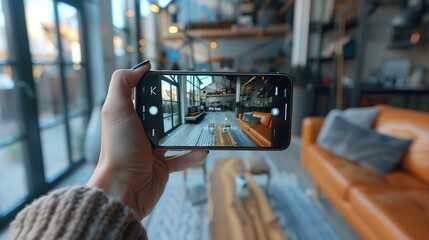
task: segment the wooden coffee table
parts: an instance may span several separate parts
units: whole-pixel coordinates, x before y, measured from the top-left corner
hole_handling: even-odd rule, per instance
[[[235,196],[235,179],[237,175],[247,172],[241,159],[218,159],[210,176],[210,180],[208,184],[208,206],[210,225],[211,239],[218,240],[225,240],[232,239],[236,240],[271,239],[286,239],[282,229],[277,220],[277,218],[271,207],[267,198],[262,190],[254,180],[251,174],[248,175],[249,182],[250,196],[244,200]]]
[[[215,129],[215,146],[237,146],[237,144],[232,136],[231,132],[230,131],[230,127],[225,126],[227,125],[219,124],[221,125],[217,125]]]

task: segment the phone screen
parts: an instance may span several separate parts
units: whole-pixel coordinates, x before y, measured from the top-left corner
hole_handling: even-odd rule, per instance
[[[145,74],[138,84],[136,91],[136,110],[143,123],[145,131],[154,148],[171,149],[242,149],[279,150],[287,148],[290,144],[291,132],[291,116],[292,82],[289,76],[284,74],[217,73],[170,71],[152,71]]]

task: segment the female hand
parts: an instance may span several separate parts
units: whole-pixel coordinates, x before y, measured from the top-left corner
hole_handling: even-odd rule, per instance
[[[152,210],[164,191],[170,172],[182,170],[193,165],[200,164],[206,157],[209,151],[201,150],[194,150],[182,155],[165,157],[166,150],[153,150],[144,130],[142,123],[135,110],[132,100],[132,90],[145,73],[150,70],[150,64],[148,60],[129,70],[118,70],[113,73],[106,100],[102,110],[102,137],[100,158],[96,168],[88,184],[89,186],[101,188],[107,194],[118,199],[123,203],[134,210],[138,219],[142,219]]]

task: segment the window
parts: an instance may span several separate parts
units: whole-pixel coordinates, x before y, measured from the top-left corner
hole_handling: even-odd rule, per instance
[[[198,76],[187,76],[187,91],[188,103],[188,107],[195,106],[200,106],[200,91],[201,91],[200,87],[202,83],[201,82]]]
[[[34,197],[43,193],[60,178],[83,160],[83,138],[91,106],[88,75],[85,57],[82,53],[83,46],[82,21],[80,14],[82,10],[82,1],[70,1],[70,5],[60,0],[32,0],[4,1],[0,0],[0,228],[12,218],[15,211],[31,201],[30,196]]]
[[[80,15],[75,7],[62,2],[55,3],[51,0],[25,0],[25,5],[30,46],[33,65],[33,76],[35,81],[38,100],[39,116],[45,173],[47,180],[50,181],[70,167],[70,161],[79,161],[83,156],[83,138],[87,115],[89,111],[87,84],[85,73],[86,69],[82,57]]]
[[[24,159],[24,144],[26,144],[26,140],[23,136],[22,127],[20,124],[21,117],[19,112],[18,83],[14,77],[14,65],[10,59],[8,39],[11,37],[6,30],[7,29],[2,2],[0,0],[0,217],[4,215],[16,206],[17,202],[21,201],[28,195],[28,188],[26,183]]]
[[[163,117],[164,133],[170,131],[176,127],[180,125],[180,114],[179,99],[177,87],[176,82],[167,80],[168,79],[161,81],[162,93],[162,99]]]

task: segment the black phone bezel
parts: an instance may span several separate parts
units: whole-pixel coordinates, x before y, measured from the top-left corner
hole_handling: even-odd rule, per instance
[[[207,72],[185,71],[179,70],[175,71],[165,70],[148,71],[139,81],[136,87],[135,94],[136,111],[143,124],[146,133],[152,146],[154,149],[175,150],[190,150],[194,149],[209,150],[248,150],[271,151],[279,151],[287,149],[290,145],[292,136],[291,132],[292,118],[293,83],[290,75],[283,73],[268,73],[234,72]],[[143,111],[139,111],[143,106],[143,99],[140,88],[141,89],[145,78],[153,76],[152,75],[158,76],[159,75],[186,75],[223,76],[263,76],[268,77],[272,76],[279,77],[284,77],[286,81],[284,83],[287,90],[287,94],[285,102],[288,104],[286,116],[287,120],[281,120],[287,123],[285,145],[281,147],[233,147],[211,146],[160,146],[153,143],[149,136],[151,129],[144,125],[145,120],[143,118]],[[161,96],[156,104],[162,110]]]

